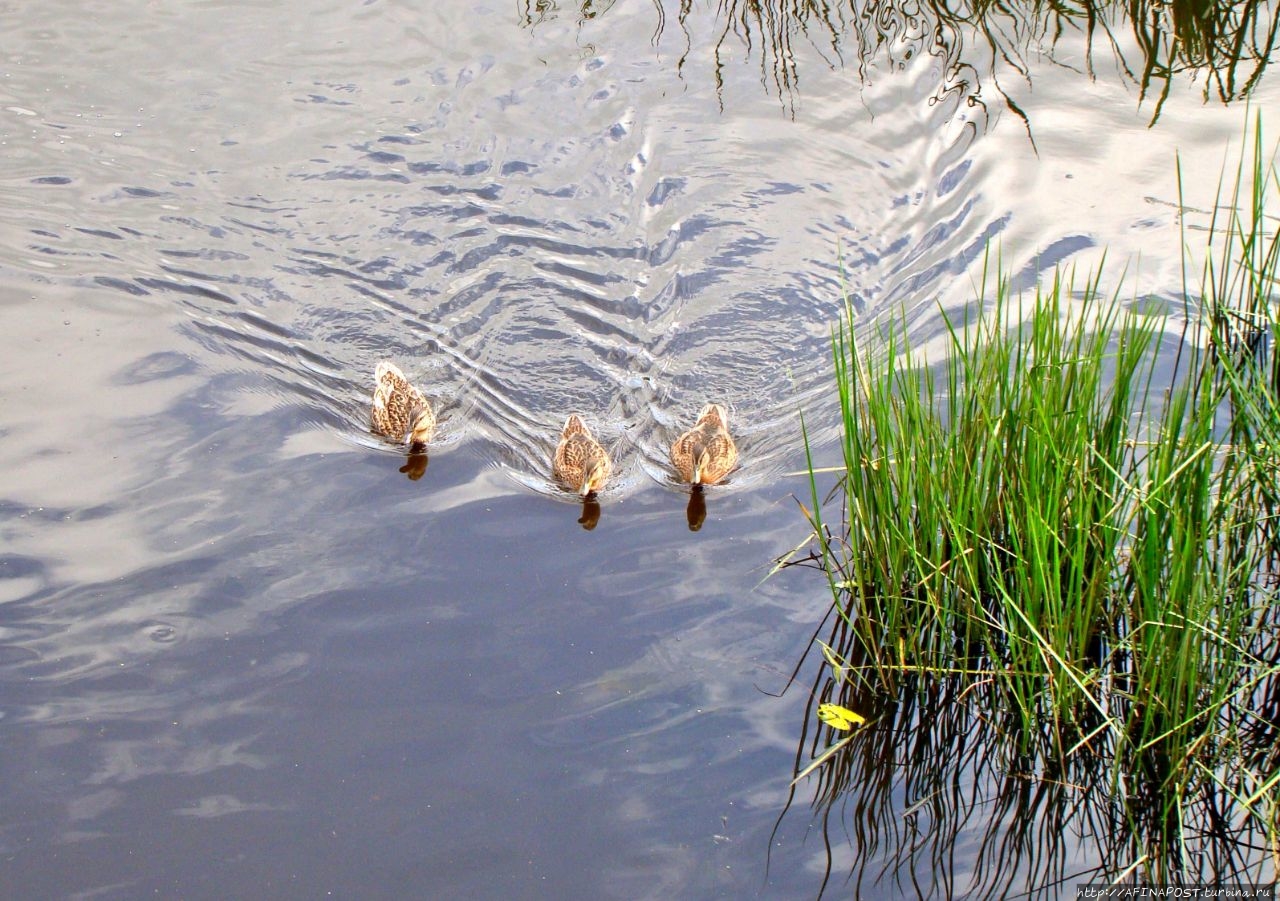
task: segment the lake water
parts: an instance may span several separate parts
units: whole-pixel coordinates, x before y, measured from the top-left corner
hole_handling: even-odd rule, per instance
[[[822,463],[834,460],[838,404],[830,385],[829,336],[845,287],[863,317],[905,308],[923,339],[970,297],[989,240],[1024,285],[1064,262],[1128,264],[1133,291],[1169,296],[1180,284],[1175,151],[1181,154],[1190,204],[1205,208],[1247,121],[1245,106],[1207,102],[1189,73],[1176,79],[1156,125],[1132,82],[1105,71],[1092,80],[1066,40],[1053,58],[1026,49],[1027,78],[998,69],[1025,122],[985,82],[982,108],[963,91],[939,91],[946,67],[928,53],[863,66],[795,37],[783,74],[733,32],[716,52],[717,11],[622,3],[585,18],[579,10],[453,0],[437,3],[54,3],[0,6],[0,886],[12,898],[812,898],[828,865],[819,827],[786,805],[808,694],[787,680],[831,602],[823,580],[805,569],[769,575],[774,560],[803,541],[800,409]],[[666,446],[709,400],[726,403],[744,456],[729,484],[708,492],[706,524],[690,532],[684,493],[667,472]],[[405,478],[403,454],[368,433],[367,408],[375,362],[393,358],[439,405],[442,430],[420,479]],[[596,529],[548,478],[556,430],[573,409],[594,425],[616,460]],[[1274,83],[1262,82],[1253,107],[1279,110]],[[888,884],[860,886],[865,897],[900,895]]]

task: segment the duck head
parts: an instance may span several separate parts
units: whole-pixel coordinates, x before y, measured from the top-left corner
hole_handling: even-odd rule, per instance
[[[415,416],[410,435],[410,443],[414,445],[424,445],[429,442],[434,432],[435,420],[430,411],[422,411]]]
[[[591,462],[584,468],[582,481],[579,491],[581,497],[586,498],[603,488],[609,474],[609,465],[605,462],[597,460]]]

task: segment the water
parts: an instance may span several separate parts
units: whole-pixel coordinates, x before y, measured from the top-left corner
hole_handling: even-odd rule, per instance
[[[925,336],[972,294],[972,272],[991,238],[1026,283],[1064,260],[1129,259],[1155,295],[1178,286],[1173,148],[1204,191],[1244,121],[1241,108],[1202,104],[1195,86],[1179,86],[1154,130],[1127,83],[1038,64],[1030,84],[1008,84],[1032,122],[937,91],[941,65],[925,53],[865,80],[798,41],[796,89],[782,91],[738,41],[713,56],[713,11],[657,33],[652,5],[615,6],[594,21],[563,11],[531,24],[505,4],[262,5],[187,1],[166,6],[52,3],[0,10],[0,398],[0,865],[9,897],[812,897],[826,856],[802,821],[769,836],[786,800],[806,696],[780,692],[827,606],[822,580],[792,571],[766,579],[773,560],[803,540],[797,410],[827,459],[836,421],[826,350],[844,284],[864,316],[905,306]],[[693,534],[665,461],[668,443],[712,399],[728,404],[744,461]],[[442,431],[420,480],[405,479],[403,454],[368,434],[367,407],[375,361],[394,358],[440,406]],[[569,410],[583,411],[617,461],[594,531],[548,478],[555,433]]]

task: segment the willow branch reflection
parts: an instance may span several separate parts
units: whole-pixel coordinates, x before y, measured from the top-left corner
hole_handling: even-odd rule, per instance
[[[802,59],[811,58],[831,68],[844,68],[847,58],[856,59],[856,72],[865,84],[873,71],[899,71],[922,53],[942,62],[933,103],[951,97],[985,110],[984,79],[1003,105],[1026,122],[1027,116],[1000,84],[1002,74],[1029,79],[1027,57],[1035,54],[1069,67],[1077,48],[1070,45],[1060,62],[1054,56],[1060,40],[1070,35],[1083,42],[1086,75],[1095,79],[1094,53],[1101,45],[1115,58],[1117,75],[1136,85],[1143,100],[1156,96],[1151,122],[1157,121],[1175,75],[1204,76],[1204,97],[1227,104],[1247,96],[1262,77],[1280,32],[1280,9],[1263,0],[1129,0],[1123,3],[1100,0],[1057,0],[1053,2],[960,2],[956,0],[851,0],[846,4],[829,4],[815,0],[719,0],[714,8],[680,0],[674,14],[686,42],[676,66],[682,73],[692,52],[693,17],[714,15],[716,41],[710,50],[717,91],[723,102],[723,71],[731,37],[750,57],[757,54],[761,85],[793,109]],[[520,15],[529,28],[559,15],[559,5],[553,0],[525,0]],[[579,26],[605,16],[614,4],[580,0],[576,7]],[[666,29],[668,13],[661,0],[654,0],[656,45]]]

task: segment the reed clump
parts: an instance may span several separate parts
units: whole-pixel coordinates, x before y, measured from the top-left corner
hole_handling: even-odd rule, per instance
[[[819,696],[855,711],[945,697],[972,706],[1021,772],[1094,774],[1089,786],[1071,785],[1082,807],[1102,805],[1087,819],[1111,824],[1097,875],[1136,874],[1155,879],[1224,877],[1194,841],[1248,834],[1262,858],[1280,859],[1280,604],[1280,365],[1277,299],[1280,247],[1264,201],[1279,185],[1258,125],[1252,155],[1213,217],[1198,290],[1185,289],[1184,329],[1102,290],[1096,277],[1059,276],[1026,299],[1015,298],[995,265],[982,274],[983,303],[946,322],[943,359],[916,349],[899,319],[883,323],[869,335],[856,329],[852,310],[834,331],[832,348],[843,421],[843,466],[834,493],[820,498],[815,475],[810,523],[837,614],[825,645],[830,672]],[[824,791],[851,783],[827,776]],[[853,763],[823,757],[833,771]]]

